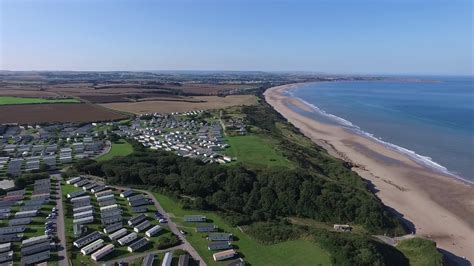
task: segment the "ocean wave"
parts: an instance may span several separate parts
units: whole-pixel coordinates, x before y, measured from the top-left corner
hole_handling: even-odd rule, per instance
[[[450,171],[445,167],[440,164],[435,162],[431,157],[418,154],[414,151],[389,142],[385,141],[371,133],[367,132],[363,130],[358,126],[347,120],[341,117],[331,114],[312,104],[298,97],[294,96],[294,93],[289,94],[296,99],[297,99],[320,115],[325,117],[334,122],[338,125],[343,127],[357,134],[382,144],[383,145],[388,148],[408,157],[418,163],[424,166],[439,172],[456,178],[469,183],[474,184],[474,181],[467,180]]]

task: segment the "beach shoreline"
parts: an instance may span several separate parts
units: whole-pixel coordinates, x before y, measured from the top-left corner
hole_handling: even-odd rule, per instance
[[[299,99],[286,96],[285,92],[301,84],[288,84],[267,89],[264,94],[266,100],[270,105],[303,133],[317,144],[327,150],[329,154],[346,161],[354,165],[353,170],[363,178],[372,183],[374,191],[384,204],[393,209],[406,220],[410,228],[418,235],[436,241],[438,247],[446,252],[473,262],[474,256],[471,252],[474,248],[474,186],[446,174],[440,173],[417,162],[405,155],[367,137],[362,136],[338,126],[325,124],[294,111],[291,107],[313,112],[311,108]]]

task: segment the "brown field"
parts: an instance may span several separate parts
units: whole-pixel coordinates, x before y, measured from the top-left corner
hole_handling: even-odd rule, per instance
[[[202,96],[188,97],[180,101],[166,100],[143,101],[131,103],[117,103],[101,104],[101,106],[120,111],[137,114],[154,113],[161,113],[182,112],[194,110],[218,109],[232,106],[245,105],[251,105],[256,104],[257,98],[252,95],[231,95],[226,97],[210,96]]]
[[[122,119],[127,118],[127,116],[118,112],[106,109],[96,105],[86,104],[33,104],[31,105],[16,105],[0,106],[0,123],[42,123],[65,122],[82,122],[105,121]]]

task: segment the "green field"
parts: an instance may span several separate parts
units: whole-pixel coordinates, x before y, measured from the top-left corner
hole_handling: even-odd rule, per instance
[[[207,249],[208,242],[205,238],[205,234],[195,232],[194,228],[196,223],[183,223],[182,216],[192,214],[202,214],[207,216],[208,220],[218,226],[221,231],[233,234],[237,239],[233,243],[239,253],[246,261],[252,265],[331,265],[330,261],[329,254],[318,246],[320,245],[313,242],[305,240],[293,240],[271,245],[264,245],[259,243],[248,235],[237,228],[229,225],[220,217],[216,213],[210,212],[190,210],[184,210],[174,201],[168,197],[154,192],[154,195],[160,203],[163,208],[169,213],[172,218],[181,228],[187,232],[187,239],[203,258],[208,265],[225,265],[227,261],[217,263],[212,260],[212,252]]]
[[[130,154],[133,152],[133,148],[131,144],[126,141],[126,140],[121,139],[117,142],[112,144],[111,150],[106,154],[103,155],[97,158],[98,161],[106,161],[119,156],[125,156]]]
[[[427,265],[439,266],[443,265],[443,260],[442,255],[436,248],[436,244],[432,241],[419,238],[414,238],[412,239],[404,240],[399,243],[397,247],[409,260],[410,265],[415,266],[429,266]]]
[[[80,101],[72,98],[56,99],[36,98],[20,97],[0,96],[0,105],[11,105],[32,104],[41,104],[62,103],[79,103]]]
[[[249,166],[266,167],[264,166],[275,167],[281,166],[286,167],[292,167],[292,163],[281,154],[276,148],[278,146],[272,139],[259,135],[247,135],[243,136],[230,136],[225,138],[230,147],[225,152],[227,155],[237,159],[237,161]]]

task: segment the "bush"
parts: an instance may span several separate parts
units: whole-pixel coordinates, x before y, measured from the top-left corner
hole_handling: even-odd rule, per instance
[[[177,236],[173,234],[169,236],[165,236],[161,237],[155,247],[159,249],[165,249],[176,246],[181,244],[181,241],[178,236]]]

